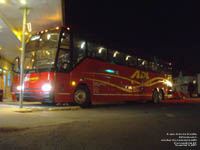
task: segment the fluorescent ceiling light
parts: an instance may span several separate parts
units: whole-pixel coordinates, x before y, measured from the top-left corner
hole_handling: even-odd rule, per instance
[[[4,0],[0,0],[0,4],[5,4],[7,2]]]
[[[26,4],[26,0],[20,0],[20,3],[24,5]]]

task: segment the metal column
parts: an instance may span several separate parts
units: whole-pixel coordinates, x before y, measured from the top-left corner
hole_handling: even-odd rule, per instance
[[[22,36],[22,48],[21,57],[20,72],[20,85],[21,89],[20,92],[19,107],[22,108],[23,108],[23,101],[24,85],[24,55],[25,51],[26,39],[25,40],[26,36],[25,38],[26,27],[27,17],[29,10],[29,8],[21,8],[21,9],[23,12],[23,21]]]

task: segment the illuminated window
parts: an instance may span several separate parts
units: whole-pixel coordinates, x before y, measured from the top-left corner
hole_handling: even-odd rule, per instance
[[[73,48],[74,46],[74,53],[73,58],[74,56],[73,60],[74,59],[76,63],[78,63],[85,58],[86,54],[86,41],[83,40],[79,38],[74,37],[73,44],[74,44]]]
[[[109,58],[110,62],[116,64],[124,65],[126,64],[125,60],[126,62],[126,57],[124,53],[118,51],[110,50],[109,51]]]
[[[80,48],[83,49],[85,48],[85,44],[87,44],[85,42],[81,42],[81,44]]]
[[[105,48],[100,47],[102,48],[99,48],[98,53],[101,54],[104,49]]]
[[[113,57],[115,57],[119,54],[121,54],[117,51],[115,51],[113,55]]]
[[[129,54],[127,57],[126,55],[126,61],[129,61],[131,57]]]
[[[97,49],[96,58],[98,58],[102,60],[107,60],[107,49],[106,49],[102,47],[98,47]]]
[[[126,65],[131,66],[136,66],[137,64],[137,57],[128,55],[125,57]]]

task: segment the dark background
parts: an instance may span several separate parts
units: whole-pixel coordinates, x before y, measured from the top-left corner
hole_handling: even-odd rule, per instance
[[[165,60],[173,62],[173,70],[175,77],[181,69],[184,74],[191,75],[200,72],[199,56],[198,52],[200,47],[200,16],[199,18],[200,11],[199,4],[188,1],[150,1],[141,0],[137,1],[131,0],[119,0],[121,1],[113,0],[69,0],[66,4],[66,24],[71,26],[72,30],[89,35],[92,38],[105,43],[124,50],[130,50],[138,52],[144,55],[156,56]]]

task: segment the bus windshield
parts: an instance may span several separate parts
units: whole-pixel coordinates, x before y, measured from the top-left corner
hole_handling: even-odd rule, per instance
[[[58,47],[59,31],[60,30],[56,30],[54,31],[46,32],[42,34],[32,36],[27,44],[26,48],[24,64],[24,68],[25,70],[40,69],[44,69],[53,68],[54,66],[57,48]]]

